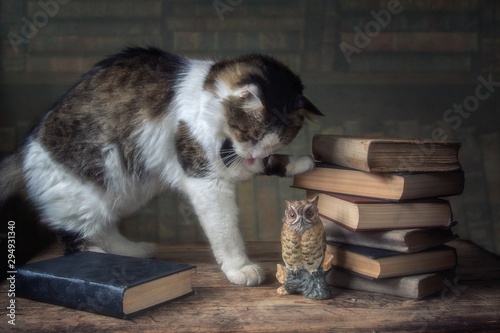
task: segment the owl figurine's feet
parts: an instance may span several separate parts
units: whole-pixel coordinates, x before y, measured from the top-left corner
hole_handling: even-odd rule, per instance
[[[332,298],[333,294],[326,281],[325,277],[328,272],[320,268],[315,276],[311,275],[306,269],[301,269],[297,274],[293,274],[292,270],[286,268],[280,264],[278,264],[278,270],[277,277],[280,282],[282,281],[283,285],[276,292],[281,295],[292,294],[301,294],[306,298],[319,300]]]
[[[329,299],[333,297],[333,294],[330,288],[326,282],[326,275],[329,274],[332,267],[333,258],[332,254],[326,253],[323,263],[318,269],[311,272],[305,269],[301,269],[298,271],[288,268],[281,264],[277,264],[276,278],[282,285],[277,290],[278,295],[296,294],[301,294],[307,298],[314,299]]]

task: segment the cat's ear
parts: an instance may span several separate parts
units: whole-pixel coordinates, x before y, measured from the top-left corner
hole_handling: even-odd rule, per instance
[[[304,116],[308,118],[312,116],[324,116],[324,114],[320,112],[318,108],[311,103],[304,95],[299,95],[295,103],[294,108],[297,111],[303,113]]]
[[[263,104],[261,100],[258,96],[258,89],[256,86],[252,85],[244,85],[241,90],[239,94],[240,98],[244,99],[245,106],[247,109],[260,111],[263,107]]]

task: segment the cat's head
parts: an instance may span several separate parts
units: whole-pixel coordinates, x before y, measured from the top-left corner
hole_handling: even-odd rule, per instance
[[[284,146],[293,140],[303,125],[304,119],[313,115],[323,115],[303,94],[304,87],[299,77],[286,66],[272,57],[260,55],[247,55],[235,59],[219,62],[212,66],[211,70],[205,82],[205,88],[215,94],[220,101],[223,108],[225,123],[222,130],[226,140],[224,144],[232,147],[237,155],[246,159],[258,159],[266,157]]]

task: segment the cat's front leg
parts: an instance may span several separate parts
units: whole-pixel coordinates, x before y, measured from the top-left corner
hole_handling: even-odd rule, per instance
[[[251,262],[245,252],[244,242],[238,227],[238,210],[235,193],[236,189],[235,184],[224,180],[220,180],[197,178],[188,178],[183,187],[184,191],[189,198],[194,208],[205,234],[209,240],[214,255],[221,268],[230,282],[241,285],[254,286],[260,284],[264,281],[265,276],[261,268],[257,265]]]
[[[279,154],[273,154],[263,159],[263,169],[262,173],[265,175],[276,175],[282,177],[292,177],[299,174],[307,172],[313,169],[315,165],[312,157],[307,155],[301,156],[295,156]]]

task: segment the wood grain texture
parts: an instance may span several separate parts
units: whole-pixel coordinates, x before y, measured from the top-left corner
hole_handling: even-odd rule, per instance
[[[22,332],[95,332],[99,331],[124,332],[287,332],[295,331],[306,332],[400,332],[404,331],[461,332],[479,331],[484,332],[494,332],[500,330],[500,258],[464,240],[448,243],[457,248],[459,258],[458,273],[461,277],[460,282],[451,281],[449,287],[439,294],[417,301],[373,293],[333,288],[334,299],[320,301],[307,299],[300,295],[277,295],[276,290],[280,284],[275,280],[276,264],[281,262],[279,242],[261,242],[249,243],[247,247],[252,259],[261,263],[267,275],[267,279],[263,285],[256,287],[243,287],[232,285],[227,281],[217,266],[207,245],[203,243],[158,246],[158,258],[196,264],[198,268],[193,280],[195,295],[152,309],[129,320],[121,320],[17,298],[16,303],[16,330]],[[39,255],[36,259],[53,257],[62,253],[58,247],[53,247]],[[0,283],[1,304],[8,305],[7,283]],[[5,306],[1,306],[0,316],[4,320],[0,323],[1,331],[8,327]]]

